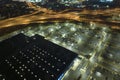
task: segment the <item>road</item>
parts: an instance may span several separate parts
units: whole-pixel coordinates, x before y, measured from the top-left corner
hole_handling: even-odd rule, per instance
[[[61,12],[57,12],[50,10],[49,10],[45,8],[38,7],[34,4],[26,2],[28,3],[25,4],[28,4],[30,8],[32,8],[36,11],[30,14],[20,16],[16,17],[3,20],[0,21],[0,29],[5,28],[11,27],[11,28],[18,25],[24,25],[32,23],[38,23],[53,22],[61,22],[65,20],[75,21],[82,22],[92,22],[105,24],[109,26],[114,29],[119,29],[120,31],[120,21],[110,20],[105,19],[107,18],[103,19],[102,17],[107,17],[111,18],[114,15],[120,15],[120,8],[111,9],[103,10],[86,10],[86,9],[81,11],[79,10],[74,10],[76,11],[70,10],[72,11],[68,10],[62,11]]]

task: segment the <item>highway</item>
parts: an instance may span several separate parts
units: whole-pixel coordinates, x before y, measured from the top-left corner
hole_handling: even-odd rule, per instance
[[[15,26],[22,25],[24,25],[34,23],[38,23],[53,22],[61,22],[65,20],[75,21],[82,22],[89,22],[87,23],[91,22],[100,23],[107,25],[112,28],[115,29],[119,29],[120,31],[120,21],[113,20],[109,20],[106,18],[105,19],[101,17],[107,17],[106,16],[110,18],[114,15],[120,15],[120,8],[111,9],[101,10],[87,10],[85,9],[81,11],[79,10],[73,11],[72,9],[70,12],[70,9],[62,11],[56,12],[45,8],[37,7],[35,4],[28,2],[25,3],[28,4],[29,7],[34,9],[36,11],[29,14],[16,17],[12,18],[10,18],[3,20],[0,21],[0,29],[5,28],[11,27],[11,28]]]

